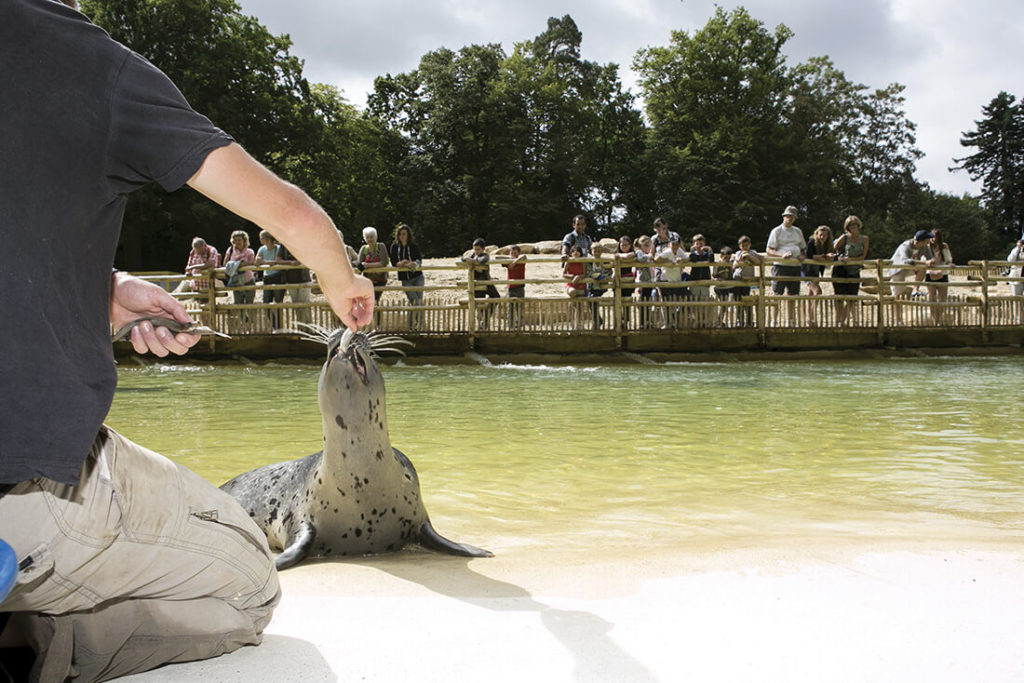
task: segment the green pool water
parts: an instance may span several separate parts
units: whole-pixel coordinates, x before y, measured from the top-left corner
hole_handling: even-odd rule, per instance
[[[409,455],[419,471],[424,497],[436,526],[449,535],[495,549],[530,547],[582,553],[596,545],[610,550],[670,549],[707,542],[736,545],[800,538],[841,541],[889,539],[930,541],[948,538],[981,543],[1024,541],[1024,427],[1020,397],[1024,358],[792,361],[586,366],[458,365],[385,367],[391,443]],[[119,369],[120,384],[108,422],[129,437],[192,468],[217,485],[252,467],[316,452],[322,437],[316,394],[319,365],[161,365]]]

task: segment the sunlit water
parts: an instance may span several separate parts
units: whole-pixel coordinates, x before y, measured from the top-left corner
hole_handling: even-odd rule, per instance
[[[1019,408],[1024,358],[791,361],[597,366],[442,366],[385,368],[391,441],[411,458],[419,472],[425,500],[436,526],[448,535],[493,549],[555,549],[567,553],[587,552],[587,548],[668,550],[705,543],[741,545],[808,538],[849,542],[861,539],[1015,541],[1024,539],[1024,422]],[[319,451],[322,427],[315,397],[319,365],[169,365],[120,370],[120,385],[108,422],[127,436],[186,465],[218,485],[246,469]]]

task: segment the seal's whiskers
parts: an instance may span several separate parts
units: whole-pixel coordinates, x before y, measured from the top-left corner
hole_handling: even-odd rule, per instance
[[[395,335],[377,333],[372,331],[367,333],[357,333],[353,338],[353,342],[361,344],[374,356],[389,352],[404,356],[406,351],[399,347],[403,345],[412,346],[413,342]],[[305,340],[326,345],[330,347],[337,345],[347,328],[330,329],[319,324],[297,323],[298,329],[288,330]]]
[[[397,347],[399,345],[414,346],[413,342],[395,335],[379,335],[375,333],[371,333],[367,335],[367,339],[371,353],[378,357],[381,352],[392,352],[404,356],[405,350]]]

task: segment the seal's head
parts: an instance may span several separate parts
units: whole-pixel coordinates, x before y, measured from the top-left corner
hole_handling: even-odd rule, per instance
[[[347,415],[361,411],[356,407],[361,405],[364,412],[369,402],[372,412],[383,405],[384,387],[383,376],[375,360],[373,337],[365,333],[343,329],[331,333],[326,339],[327,357],[320,374],[318,395],[321,411],[324,416]]]
[[[362,332],[353,332],[347,328],[342,328],[331,334],[327,341],[327,361],[325,365],[325,371],[336,358],[343,364],[348,363],[364,385],[368,383],[371,368],[379,373],[373,360],[373,354],[369,336]]]
[[[342,405],[366,405],[356,399],[370,399],[373,404],[379,404],[384,394],[384,379],[375,359],[381,352],[390,351],[402,353],[400,346],[409,342],[399,337],[352,331],[346,328],[331,330],[322,327],[305,325],[305,338],[325,344],[327,357],[322,369],[319,382],[319,395],[321,411],[326,416],[348,411],[341,409]]]

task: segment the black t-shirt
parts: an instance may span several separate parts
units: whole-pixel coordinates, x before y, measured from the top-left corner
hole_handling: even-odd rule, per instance
[[[829,254],[832,246],[827,243],[819,249],[817,244],[813,238],[807,241],[806,250],[806,260],[801,267],[801,274],[805,277],[820,277],[827,267],[812,259],[816,256]]]
[[[420,249],[415,243],[411,243],[404,245],[398,242],[393,242],[390,247],[389,253],[389,257],[393,265],[403,260],[408,260],[420,263],[422,262],[422,255]],[[422,271],[416,270],[398,271],[398,281],[404,281],[410,280],[422,274]]]
[[[711,279],[711,269],[708,267],[690,267],[689,280],[696,281],[703,281]],[[690,262],[714,262],[714,252],[697,251],[692,251],[689,256]]]
[[[110,343],[109,310],[111,270],[128,193],[154,180],[170,191],[183,186],[198,170],[209,153],[232,140],[191,109],[176,87],[157,68],[115,41],[80,14],[53,0],[2,0],[0,10],[0,220],[5,262],[0,272],[0,315],[5,329],[0,336],[0,484],[42,477],[73,484],[112,400],[116,379]]]

